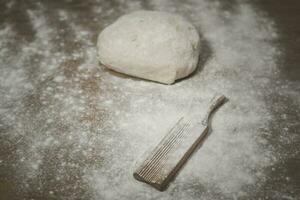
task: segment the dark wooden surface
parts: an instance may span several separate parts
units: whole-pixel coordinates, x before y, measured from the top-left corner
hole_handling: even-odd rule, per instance
[[[282,59],[278,61],[280,69],[280,78],[278,79],[289,81],[293,83],[290,87],[294,87],[295,92],[300,93],[300,2],[291,0],[283,1],[261,0],[263,1],[255,1],[256,5],[266,11],[275,21],[279,31],[280,36],[277,42],[281,49],[283,54]],[[299,138],[297,138],[292,145],[285,145],[281,148],[288,154],[294,154],[294,157],[288,159],[282,158],[282,162],[276,166],[270,175],[271,178],[261,192],[262,194],[268,189],[271,194],[273,189],[275,190],[290,194],[295,197],[300,198],[300,152],[299,154],[300,143]],[[291,131],[300,134],[300,121],[299,108],[297,105],[293,104],[291,99],[287,101],[280,94],[273,94],[273,97],[270,102],[272,106],[284,104],[286,105],[285,110],[279,110],[273,109],[273,113],[278,119],[273,121],[274,132],[279,132],[284,123],[295,122],[295,123]],[[280,120],[280,115],[282,112],[286,112],[290,114],[287,120]],[[280,178],[279,174],[291,178],[288,180]],[[273,142],[276,143],[277,139],[275,133]],[[277,135],[279,138],[279,133]]]
[[[283,199],[300,199],[300,143],[299,139],[300,129],[300,117],[298,104],[292,103],[296,100],[291,96],[286,98],[279,94],[273,93],[266,101],[272,111],[273,119],[271,123],[273,134],[269,140],[278,150],[283,152],[287,155],[291,154],[292,156],[282,157],[280,162],[266,170],[268,174],[268,179],[264,185],[258,188],[252,196],[245,199],[256,199],[275,196],[274,191],[284,194],[286,194],[286,198],[282,196]],[[277,1],[275,0],[255,0],[250,3],[265,11],[268,16],[274,20],[279,32],[279,39],[276,41],[283,54],[278,62],[280,69],[279,79],[280,83],[289,82],[287,86],[292,91],[296,93],[300,93],[300,1],[294,0]],[[0,199],[25,199],[28,197],[22,197],[22,190],[17,186],[22,184],[22,181],[9,181],[11,178],[18,176],[11,168],[14,164],[15,155],[9,155],[4,142],[1,141],[0,152],[1,161],[6,162],[5,166],[0,164]],[[4,22],[12,24],[17,32],[16,38],[22,36],[22,40],[29,41],[33,40],[33,30],[29,30],[24,16],[23,9],[33,6],[31,1],[20,1],[20,6],[14,6],[12,10],[8,12],[4,12],[4,4],[8,2],[2,0],[0,3],[0,28]],[[74,1],[74,6],[69,7],[65,2],[55,1],[48,1],[45,5],[50,7],[45,12],[51,16],[50,10],[62,7],[66,9],[73,9],[79,18],[84,14],[88,15],[88,12],[82,14],[81,10],[88,10],[88,6],[82,1]],[[279,143],[280,131],[285,123],[290,123],[290,132],[299,134],[289,145]],[[33,194],[36,190],[32,187],[32,193],[28,195],[37,199],[52,199],[49,197],[43,197],[43,191],[38,194]],[[91,196],[86,195],[83,187],[74,197],[81,199],[87,199]],[[112,0],[107,7],[115,6],[117,11],[118,3]],[[234,1],[225,1],[224,6],[229,8]],[[72,189],[62,184],[60,187],[66,187],[66,196]],[[289,114],[285,120],[280,117],[283,112]],[[71,184],[77,180],[70,178],[70,182],[65,184]],[[12,45],[12,51],[18,48],[18,45]],[[94,26],[88,21],[84,21],[89,26]],[[46,183],[51,177],[46,176]],[[66,39],[70,44],[73,41]],[[279,105],[280,109],[274,109]],[[281,85],[274,85],[275,88]],[[147,2],[144,6],[147,7]]]

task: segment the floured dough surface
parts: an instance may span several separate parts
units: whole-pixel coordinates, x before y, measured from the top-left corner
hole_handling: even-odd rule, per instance
[[[97,46],[98,50],[98,59],[103,65],[113,70],[133,76],[167,84],[172,84],[177,79],[184,78],[193,72],[197,66],[200,49],[200,38],[198,33],[194,26],[182,17],[175,14],[155,11],[137,11],[123,16],[106,28],[99,34]]]

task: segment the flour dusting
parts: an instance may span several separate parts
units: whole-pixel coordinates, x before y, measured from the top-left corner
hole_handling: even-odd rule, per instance
[[[24,39],[17,29],[6,23],[0,26],[0,141],[6,151],[6,155],[0,155],[0,167],[8,168],[14,173],[13,182],[17,187],[19,197],[39,198],[46,197],[69,199],[225,199],[249,198],[268,182],[267,170],[280,161],[282,155],[268,140],[272,135],[272,114],[268,106],[268,96],[275,92],[299,99],[299,95],[289,89],[289,83],[285,83],[284,89],[274,82],[278,74],[277,60],[281,56],[278,46],[274,44],[278,37],[276,27],[272,20],[252,5],[243,1],[234,3],[231,9],[224,9],[220,1],[190,0],[183,2],[166,0],[142,3],[137,1],[126,2],[118,0],[114,3],[98,1],[88,1],[83,6],[84,16],[76,3],[73,9],[68,9],[71,5],[69,1],[62,1],[62,7],[54,9],[53,4],[35,3],[31,6],[23,3],[25,21],[32,30]],[[128,77],[109,71],[97,63],[95,46],[98,33],[107,25],[123,14],[139,9],[148,9],[174,12],[188,18],[197,28],[205,40],[204,52],[200,58],[198,70],[194,75],[170,85],[164,85]],[[132,173],[143,159],[145,153],[153,148],[174,124],[193,104],[195,113],[205,113],[210,99],[216,94],[224,94],[230,99],[215,115],[212,120],[212,132],[201,148],[192,157],[166,191],[162,193],[134,179]],[[297,136],[289,134],[291,125],[287,124],[283,129],[281,143],[288,144]],[[7,4],[8,11],[16,6],[14,3]]]

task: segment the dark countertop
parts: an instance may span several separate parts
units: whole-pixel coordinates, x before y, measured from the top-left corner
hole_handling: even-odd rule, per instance
[[[60,146],[44,135],[51,135],[58,140],[64,141],[64,136],[60,136],[57,132],[67,132],[77,125],[56,123],[45,131],[41,125],[47,122],[47,117],[55,120],[57,116],[46,113],[53,108],[43,109],[43,98],[48,98],[40,95],[46,90],[56,87],[55,91],[60,94],[73,94],[77,87],[73,82],[66,82],[64,86],[54,85],[61,82],[55,75],[61,73],[59,69],[48,70],[50,65],[63,67],[65,77],[93,77],[97,74],[93,68],[86,73],[72,69],[73,65],[77,67],[91,65],[84,59],[92,59],[84,49],[95,45],[98,32],[128,10],[136,10],[135,4],[127,4],[121,1],[81,1],[77,0],[53,1],[10,1],[0,0],[0,50],[1,54],[0,75],[0,199],[95,199],[108,198],[101,195],[101,189],[96,193],[90,190],[92,184],[84,179],[82,170],[87,165],[92,169],[101,168],[101,156],[96,153],[102,152],[101,141],[93,143],[93,153],[86,155],[75,154],[78,143],[72,141]],[[265,16],[273,21],[279,36],[271,43],[281,51],[277,61],[278,71],[276,77],[269,77],[272,84],[268,85],[268,94],[262,97],[271,115],[268,126],[271,134],[265,136],[268,147],[278,154],[276,163],[262,169],[265,176],[264,181],[248,186],[244,186],[245,195],[236,197],[217,192],[207,196],[202,196],[204,189],[200,186],[198,196],[211,199],[300,199],[300,193],[300,82],[300,2],[295,0],[280,1],[260,0],[246,2],[256,9],[262,11]],[[83,119],[83,123],[88,121],[91,125],[86,127],[92,133],[96,133],[95,124],[102,122],[105,111],[100,110],[92,104],[98,101],[98,96],[94,94],[97,89],[104,93],[114,90],[110,88],[101,88],[95,83],[95,79],[89,79],[79,86],[90,96],[90,111]],[[241,2],[232,0],[220,3],[223,11],[234,12],[234,6]],[[43,152],[43,164],[33,162],[32,166],[22,165],[28,161],[41,159],[39,152]],[[143,1],[138,7],[145,9],[153,9],[150,1]],[[69,27],[68,21],[74,21],[86,28],[87,32],[77,27]],[[42,16],[35,21],[34,25],[30,24],[30,13]],[[160,199],[159,193],[152,196],[143,196],[142,192],[139,198],[152,199]],[[71,165],[58,171],[56,167],[65,161]],[[57,16],[56,10],[65,10],[69,16]],[[73,112],[66,102],[65,107],[58,108],[67,112]],[[62,115],[71,122],[76,116],[76,112],[73,116]],[[78,42],[82,37],[89,37],[85,44]],[[95,5],[100,6],[99,15],[95,16]],[[78,37],[70,28],[81,31]],[[282,130],[286,131],[288,140],[283,138]],[[184,7],[184,3],[176,1],[175,5]],[[188,190],[182,184],[177,190]],[[58,32],[54,34],[48,27],[54,28]],[[90,147],[83,147],[78,148],[88,151]],[[44,36],[49,38],[51,34],[51,40],[43,40]],[[14,77],[5,72],[15,72]],[[57,174],[61,175],[64,179],[58,180]],[[42,147],[50,144],[51,148]],[[61,60],[62,55],[67,58]],[[26,80],[22,78],[25,73]],[[75,49],[80,49],[79,54]],[[55,106],[55,100],[51,103]],[[45,22],[47,27],[43,28]],[[56,34],[60,37],[52,36]],[[110,199],[114,199],[113,194]],[[46,22],[43,17],[46,16]]]

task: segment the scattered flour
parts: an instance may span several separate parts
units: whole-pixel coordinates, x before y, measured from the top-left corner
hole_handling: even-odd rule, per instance
[[[111,138],[112,143],[109,147],[110,151],[104,153],[106,158],[101,169],[97,169],[90,175],[92,184],[97,194],[104,199],[137,198],[142,195],[154,198],[177,198],[194,199],[199,195],[199,188],[205,187],[203,197],[208,197],[219,193],[236,196],[245,195],[242,188],[246,186],[254,188],[263,183],[264,176],[263,171],[264,167],[272,164],[275,158],[271,151],[267,148],[263,148],[263,135],[271,116],[266,107],[262,95],[263,89],[260,84],[265,84],[267,77],[273,76],[276,71],[276,63],[277,50],[271,43],[277,36],[271,22],[265,18],[261,19],[251,6],[244,4],[238,5],[235,13],[221,11],[219,3],[197,2],[179,8],[170,1],[160,1],[153,8],[172,12],[193,13],[187,16],[200,28],[212,49],[212,54],[201,72],[187,80],[169,87],[143,82],[122,79],[105,74],[102,78],[114,87],[119,87],[118,95],[106,97],[116,103],[106,105],[108,110],[113,111],[117,108],[119,111],[117,116],[110,116],[111,123],[118,124],[118,128],[112,134],[117,136]],[[179,105],[192,97],[203,103],[212,97],[212,95],[219,92],[224,93],[230,98],[230,102],[218,112],[214,119],[213,126],[213,133],[198,153],[192,158],[166,193],[162,194],[156,194],[145,185],[137,184],[132,178],[131,172],[135,169],[134,162],[149,148],[153,147],[179,116],[176,108],[188,105]],[[224,24],[224,17],[229,23]],[[124,101],[125,104],[117,105]],[[203,107],[200,111],[206,111]],[[261,28],[262,23],[265,27]]]
[[[68,199],[197,199],[246,198],[254,194],[257,189],[263,186],[268,177],[264,170],[278,161],[279,156],[267,139],[272,133],[269,126],[273,116],[268,108],[266,100],[274,90],[287,94],[287,88],[276,88],[272,87],[277,71],[276,61],[280,55],[278,47],[272,43],[277,39],[276,29],[272,21],[249,4],[244,2],[238,2],[231,11],[222,9],[222,4],[217,1],[203,1],[190,0],[180,6],[178,1],[163,0],[145,4],[136,1],[130,2],[118,1],[115,9],[121,13],[116,13],[108,3],[93,2],[89,11],[97,19],[83,23],[75,17],[77,13],[63,8],[51,12],[42,4],[37,4],[36,8],[26,10],[29,22],[35,32],[33,40],[20,45],[20,48],[15,55],[10,48],[15,41],[16,31],[6,23],[0,31],[0,90],[2,94],[0,100],[0,135],[8,141],[4,143],[16,159],[13,165],[7,164],[15,173],[19,192],[29,195],[36,192],[41,196],[61,197]],[[98,66],[95,47],[96,37],[100,30],[97,20],[104,24],[129,11],[145,7],[152,9],[178,13],[190,19],[202,33],[207,43],[207,55],[200,61],[201,65],[199,70],[195,75],[170,86],[123,77]],[[167,190],[162,193],[133,179],[132,173],[146,151],[154,147],[172,125],[189,106],[189,99],[197,100],[195,112],[205,112],[207,102],[217,93],[224,93],[230,100],[214,116],[212,125],[213,131],[202,147],[190,160]],[[282,134],[287,137],[285,142],[291,141],[287,135],[290,127],[285,127]],[[292,97],[300,95],[291,92]]]

